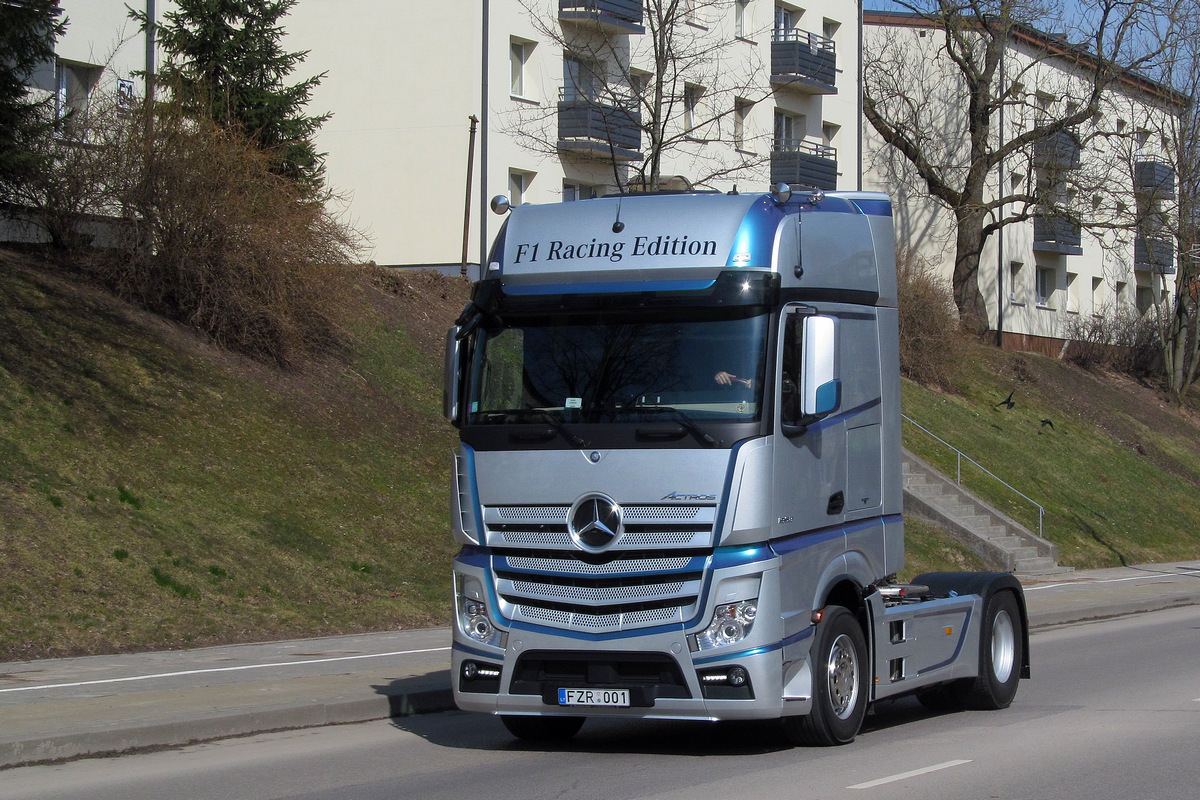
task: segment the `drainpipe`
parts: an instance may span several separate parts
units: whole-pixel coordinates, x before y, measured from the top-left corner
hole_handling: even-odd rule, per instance
[[[863,191],[864,134],[863,111],[863,98],[864,86],[863,69],[864,61],[863,52],[864,38],[863,29],[864,5],[863,0],[858,1],[858,36],[857,59],[858,63],[857,76],[857,113],[856,117],[857,137],[857,191]]]
[[[1005,279],[1004,256],[1004,227],[1000,227],[997,231],[997,320],[996,345],[999,349],[1003,350],[1004,305],[1006,301],[1004,291]],[[1004,103],[1000,104],[998,119],[998,140],[1001,147],[1004,143]],[[1004,65],[1007,41],[1000,55],[999,71],[1000,75],[1000,92],[1004,91],[1005,73]],[[1002,198],[1004,191],[1004,164],[1002,158],[998,163],[998,190]],[[999,220],[1003,219],[1004,207],[1001,203],[999,209]]]
[[[486,274],[488,253],[488,195],[487,184],[488,172],[489,96],[488,92],[489,76],[489,33],[490,0],[483,0],[482,13],[481,86],[480,133],[480,210],[479,217],[480,235],[479,280]]]

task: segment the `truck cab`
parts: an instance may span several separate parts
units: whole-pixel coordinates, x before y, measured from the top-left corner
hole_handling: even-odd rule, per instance
[[[447,337],[445,413],[459,429],[450,520],[460,550],[454,562],[453,692],[460,708],[500,714],[514,735],[535,738],[567,737],[589,716],[689,719],[782,719],[794,741],[836,745],[854,739],[870,701],[901,693],[978,698],[981,674],[1001,687],[993,704],[1007,705],[1028,662],[1023,597],[1012,576],[931,576],[932,587],[895,587],[903,561],[898,329],[891,203],[881,194],[797,192],[780,185],[769,193],[624,196],[542,206],[493,204],[508,215],[466,309]]]

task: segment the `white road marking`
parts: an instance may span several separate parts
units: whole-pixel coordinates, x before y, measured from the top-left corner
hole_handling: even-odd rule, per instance
[[[1050,584],[1039,584],[1023,587],[1026,593],[1042,589],[1055,588],[1066,586],[1078,585],[1082,586],[1140,580],[1154,580],[1179,576],[1200,575],[1200,570],[1181,570],[1177,572],[1168,572],[1150,573],[1139,575],[1092,581],[1072,581]]]
[[[849,789],[866,789],[934,772],[969,763],[971,760],[960,760],[949,761],[934,765],[854,785],[847,787]]]
[[[54,684],[46,684],[5,688],[0,688],[1,693],[67,688],[149,680],[201,674],[242,671],[257,669],[284,667],[398,656],[447,651],[449,647],[345,656],[285,662],[281,662],[201,669],[75,682]]]

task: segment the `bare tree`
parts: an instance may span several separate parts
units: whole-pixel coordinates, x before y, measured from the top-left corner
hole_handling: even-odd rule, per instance
[[[907,13],[906,22],[895,19],[866,38],[863,73],[863,113],[895,159],[891,174],[939,203],[954,216],[954,260],[952,289],[960,317],[967,328],[979,332],[989,328],[986,304],[979,286],[980,257],[988,238],[1010,224],[1040,217],[1043,224],[1116,229],[1133,225],[1133,214],[1121,213],[1124,203],[1087,202],[1104,194],[1120,164],[1109,157],[1080,161],[1080,153],[1089,146],[1124,134],[1109,127],[1103,112],[1109,91],[1152,62],[1160,52],[1145,35],[1157,20],[1149,3],[1136,0],[1098,0],[1070,19],[1033,0],[896,0]],[[997,186],[997,168],[1007,164],[1014,179]],[[916,46],[916,35],[936,37],[930,47]],[[1006,113],[1013,122],[1001,134],[998,123]]]
[[[1169,162],[1169,191],[1160,193],[1171,207],[1151,221],[1161,230],[1155,231],[1175,254],[1176,271],[1173,297],[1162,313],[1158,326],[1166,383],[1176,400],[1181,400],[1200,375],[1200,226],[1200,105],[1194,101],[1200,92],[1200,6],[1194,2],[1182,5],[1170,28],[1160,32],[1164,55],[1154,77],[1191,100],[1176,114],[1160,119],[1153,129]]]
[[[769,158],[769,153],[758,151],[743,123],[748,110],[771,93],[763,65],[756,63],[748,70],[729,70],[727,60],[738,40],[726,31],[735,4],[730,0],[644,0],[642,22],[645,34],[611,35],[598,15],[567,22],[545,13],[539,0],[521,0],[540,38],[553,49],[564,52],[563,81],[557,105],[525,106],[512,113],[504,126],[527,151],[559,157],[574,148],[573,137],[601,142],[599,147],[581,147],[577,155],[605,163],[617,188],[657,189],[679,170],[692,186],[711,186],[715,181],[751,177]],[[580,131],[566,131],[562,126],[564,113],[582,121]],[[580,9],[590,8],[589,2],[579,2]]]

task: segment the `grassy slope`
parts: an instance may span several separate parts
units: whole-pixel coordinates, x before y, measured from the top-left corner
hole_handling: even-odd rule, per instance
[[[465,302],[466,285],[432,275],[373,277],[361,286],[364,314],[352,333],[354,352],[286,374],[217,350],[183,331],[43,269],[28,259],[0,251],[0,660],[445,624],[449,609],[448,473],[455,434],[439,416],[441,335]],[[1114,551],[1141,561],[1195,557],[1200,518],[1194,497],[1200,469],[1195,429],[1138,396],[1043,359],[984,351],[963,381],[962,399],[905,385],[906,412],[1048,504],[1047,533],[1062,545],[1064,560],[1079,566],[1116,562]],[[915,519],[909,526],[909,574],[936,568],[979,568],[977,562]],[[991,405],[1015,386],[1018,408],[1002,413]],[[1037,419],[1053,416],[1055,431],[1038,434]]]
[[[440,415],[440,371],[431,352],[445,327],[463,303],[464,285],[432,276],[363,286],[365,315],[358,356],[285,374],[218,351],[150,316],[4,257],[0,277],[0,658],[172,646],[444,623],[452,542],[446,532],[446,478],[454,436]]]
[[[1046,357],[977,348],[963,367],[955,396],[933,392],[908,382],[903,386],[904,411],[910,418],[956,447],[1045,508],[1045,536],[1059,546],[1060,562],[1080,568],[1190,559],[1200,555],[1200,433],[1194,412],[1168,407],[1156,392],[1116,376],[1089,374]],[[1036,531],[1037,510],[967,463],[963,470],[965,485]],[[950,452],[906,423],[905,445],[954,476],[957,463]],[[1012,391],[1015,408],[996,407]]]

